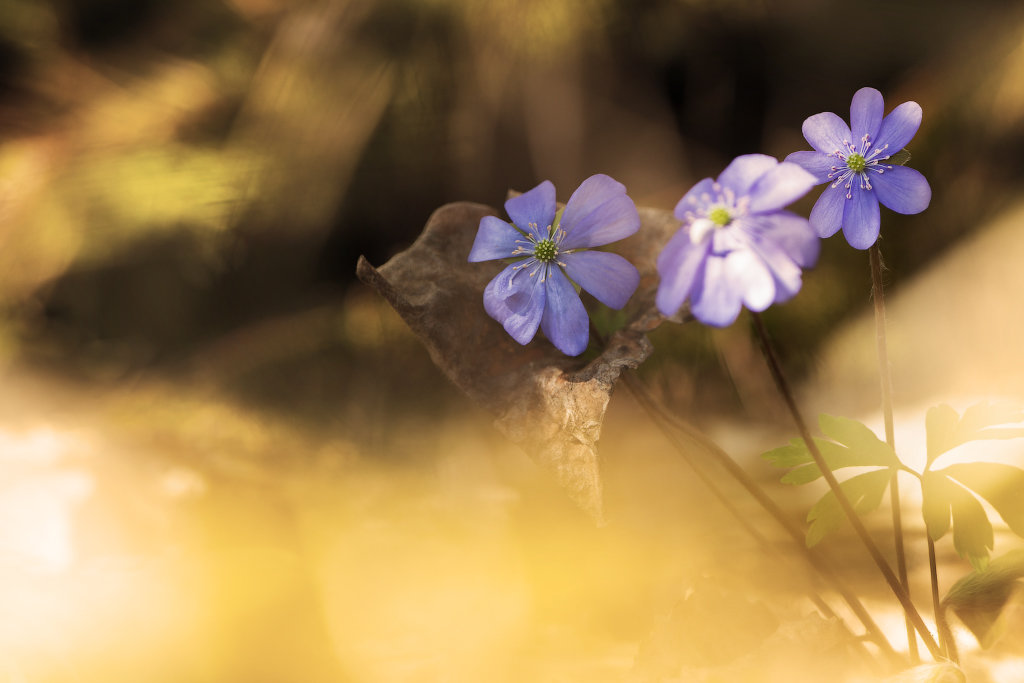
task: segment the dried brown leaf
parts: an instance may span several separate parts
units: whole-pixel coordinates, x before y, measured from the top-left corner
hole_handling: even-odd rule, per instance
[[[641,285],[625,311],[626,325],[611,335],[590,361],[565,356],[540,335],[525,347],[518,344],[484,310],[482,299],[485,286],[504,266],[499,262],[473,263],[466,262],[481,218],[498,212],[484,205],[462,202],[443,206],[433,213],[415,244],[377,269],[361,256],[357,268],[358,277],[385,297],[423,342],[437,366],[468,395],[496,417],[496,427],[553,474],[574,502],[600,522],[603,518],[602,492],[597,445],[611,392],[622,370],[638,366],[653,350],[645,335],[664,320],[652,306],[657,282],[655,256],[679,224],[666,212],[641,208],[642,227],[637,234],[615,245],[616,251],[632,261],[642,273]]]

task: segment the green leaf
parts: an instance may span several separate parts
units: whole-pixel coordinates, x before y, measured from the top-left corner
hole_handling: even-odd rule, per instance
[[[957,490],[952,500],[952,513],[954,546],[960,556],[966,558],[975,569],[984,569],[988,564],[990,552],[994,545],[994,536],[992,526],[983,507],[977,499],[959,485],[955,485]]]
[[[819,416],[819,425],[823,433],[833,440],[848,447],[857,459],[857,465],[893,467],[900,465],[899,460],[892,448],[873,433],[868,427],[857,421],[847,418],[830,416],[823,414]]]
[[[849,467],[895,467],[899,465],[898,457],[889,446],[877,438],[871,430],[859,422],[845,418],[821,415],[818,421],[822,430],[832,441],[815,437],[814,441],[831,471]],[[789,444],[764,453],[762,457],[776,467],[793,469],[781,478],[781,483],[794,484],[805,484],[823,476],[802,438],[794,438]]]
[[[929,466],[938,456],[959,444],[956,440],[956,430],[960,419],[959,415],[950,405],[943,404],[930,408],[926,414],[926,428],[927,462]]]
[[[789,468],[814,461],[802,438],[797,437],[791,440],[789,444],[770,450],[760,456],[774,466],[780,468]]]
[[[888,469],[880,469],[854,476],[839,485],[857,513],[864,514],[874,510],[880,505],[882,497],[889,484],[891,473]],[[807,517],[810,526],[807,532],[806,542],[809,548],[815,545],[827,534],[839,528],[846,517],[834,493],[830,489],[810,510]]]
[[[951,515],[951,502],[956,492],[950,490],[957,485],[944,475],[926,470],[921,479],[922,495],[922,511],[929,537],[934,541],[938,541],[949,531]]]
[[[973,435],[990,426],[1024,421],[1024,414],[1017,405],[1007,403],[993,404],[982,402],[966,409],[960,421],[959,432],[965,436]],[[976,435],[971,438],[978,438]]]
[[[1024,437],[1024,429],[1015,428],[989,429],[993,426],[1024,421],[1024,413],[1017,405],[1004,403],[994,404],[983,402],[970,407],[960,416],[950,407],[944,404],[930,409],[926,416],[927,450],[927,463],[929,467],[937,457],[953,448],[969,441],[1019,438]]]
[[[973,571],[959,580],[952,586],[942,602],[943,607],[952,609],[957,616],[972,632],[984,649],[990,647],[1005,630],[1005,607],[1019,579],[1024,578],[1024,549],[1017,549],[993,560],[984,571]]]
[[[911,158],[911,153],[905,148],[889,156],[886,160],[887,163],[893,165],[905,165]]]
[[[1013,532],[1024,538],[1024,470],[1010,465],[986,462],[973,463],[955,464],[938,471],[945,474],[959,482],[989,502],[996,510]]]
[[[555,216],[552,222],[552,234],[556,228],[559,227],[561,219],[566,207],[564,206],[559,206],[556,211]]]
[[[833,471],[847,467],[865,465],[859,454],[836,443],[816,438],[814,440],[829,469]],[[802,484],[813,481],[822,476],[820,468],[813,461],[802,466],[795,468],[782,477],[782,483],[797,484]],[[802,445],[810,460],[811,456],[806,445]]]
[[[936,542],[949,530],[951,516],[952,520],[954,546],[960,556],[965,558],[977,569],[984,568],[988,561],[989,553],[995,543],[992,526],[984,509],[976,498],[962,486],[942,472],[927,472],[922,476],[923,513],[929,535]]]
[[[814,463],[795,468],[786,473],[779,481],[784,484],[799,485],[808,483],[817,479],[822,476],[821,470]]]

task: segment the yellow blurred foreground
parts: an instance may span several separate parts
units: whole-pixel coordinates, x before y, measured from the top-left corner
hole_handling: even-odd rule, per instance
[[[142,381],[101,391],[11,371],[5,379],[7,424],[1,428],[0,564],[0,682],[190,682],[353,681],[362,683],[462,681],[875,681],[871,668],[847,648],[839,628],[817,616],[805,596],[803,567],[757,545],[701,487],[622,392],[615,396],[604,443],[609,525],[598,529],[516,448],[502,441],[483,415],[474,412],[437,422],[404,418],[373,453],[191,387]],[[851,581],[898,648],[905,649],[902,619],[855,550],[833,547]],[[1008,657],[981,658],[966,631],[957,634],[977,681],[1022,681],[1022,661]],[[754,445],[736,442],[738,454],[756,453]]]

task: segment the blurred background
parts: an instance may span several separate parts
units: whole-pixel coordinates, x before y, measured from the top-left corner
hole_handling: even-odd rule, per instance
[[[601,171],[623,182],[638,205],[670,209],[694,181],[718,174],[735,154],[808,149],[799,129],[806,116],[830,110],[847,119],[851,94],[866,84],[882,90],[888,108],[913,99],[925,109],[910,161],[933,185],[932,205],[918,217],[883,212],[883,250],[889,270],[899,399],[911,408],[938,395],[1018,391],[1020,187],[1024,178],[1024,6],[1011,0],[966,3],[703,0],[5,0],[0,6],[0,675],[0,681],[494,681],[659,680],[688,666],[693,681],[780,633],[755,618],[746,644],[717,658],[639,656],[663,647],[674,604],[708,582],[729,601],[801,594],[798,579],[781,575],[724,516],[695,521],[694,511],[713,504],[652,430],[636,428],[635,406],[618,394],[606,427],[604,449],[611,527],[597,530],[520,451],[500,439],[486,415],[453,388],[392,311],[354,276],[358,254],[379,265],[412,242],[435,207],[460,199],[500,207],[506,192],[553,180],[563,201],[582,179]],[[866,256],[830,239],[798,298],[766,316],[813,405],[869,414],[878,405],[871,346],[851,352],[870,306]],[[657,330],[655,356],[640,370],[667,403],[747,457],[773,445],[781,418],[745,324],[714,333],[693,327]],[[748,552],[747,572],[721,569]],[[808,212],[818,191],[795,207]]]

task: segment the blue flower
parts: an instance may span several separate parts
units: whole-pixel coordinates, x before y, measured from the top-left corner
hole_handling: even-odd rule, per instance
[[[851,130],[841,118],[832,112],[819,113],[806,119],[802,128],[804,137],[816,151],[799,151],[787,156],[786,161],[798,164],[814,175],[817,184],[830,183],[811,210],[810,223],[822,238],[830,237],[841,228],[849,244],[858,249],[867,249],[875,243],[880,231],[879,203],[900,214],[916,214],[928,208],[932,190],[923,175],[908,167],[884,163],[906,146],[918,130],[922,117],[921,107],[915,102],[904,102],[883,118],[884,102],[880,92],[872,88],[862,88],[855,93],[851,105]]]
[[[473,262],[512,258],[520,259],[503,269],[484,289],[484,309],[518,342],[525,345],[533,339],[539,327],[557,348],[568,355],[577,356],[587,348],[589,337],[589,319],[574,283],[611,308],[622,309],[639,284],[639,272],[624,257],[608,252],[590,251],[586,248],[605,245],[636,233],[640,225],[639,215],[624,186],[608,176],[599,174],[586,179],[572,195],[559,217],[554,186],[549,180],[504,204],[512,223],[490,216],[482,218],[468,261]]]
[[[674,214],[684,223],[681,228],[669,241],[656,260],[660,281],[656,297],[657,308],[666,316],[672,316],[689,299],[692,316],[707,324],[724,328],[734,322],[743,306],[758,312],[789,299],[799,291],[802,283],[802,268],[814,266],[819,253],[819,240],[807,220],[782,208],[809,192],[815,183],[814,177],[795,164],[778,161],[769,155],[752,154],[736,157],[715,181],[708,177],[698,183],[679,201]]]

